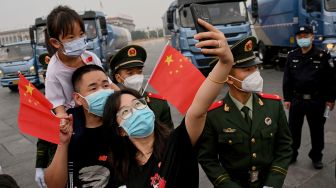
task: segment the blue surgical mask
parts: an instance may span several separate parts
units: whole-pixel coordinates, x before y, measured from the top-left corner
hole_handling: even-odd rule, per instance
[[[309,37],[307,38],[305,38],[297,39],[297,44],[302,48],[306,48],[310,46],[311,44],[311,38]]]
[[[83,97],[86,101],[88,104],[88,112],[98,116],[100,117],[104,116],[103,115],[105,104],[109,96],[114,93],[114,90],[110,89],[101,89],[85,97]],[[80,94],[79,95],[82,97]]]
[[[133,108],[133,115],[120,123],[120,127],[122,127],[131,139],[132,138],[143,138],[148,136],[153,133],[154,129],[155,116],[152,110],[147,106],[146,108],[139,110]]]
[[[63,54],[69,57],[78,57],[82,54],[83,54],[87,47],[87,43],[85,35],[84,37],[79,38],[69,42],[63,43],[63,48],[64,46],[62,53],[63,51]]]

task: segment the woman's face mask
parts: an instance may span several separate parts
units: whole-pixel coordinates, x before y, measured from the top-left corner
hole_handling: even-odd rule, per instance
[[[105,104],[109,96],[114,93],[114,90],[110,89],[102,89],[90,94],[85,97],[82,96],[78,93],[81,97],[85,99],[88,105],[88,112],[97,116],[102,117],[103,115]]]
[[[130,138],[144,138],[152,134],[154,130],[155,120],[155,116],[152,110],[147,106],[145,108],[141,109],[132,108],[129,110],[132,110],[132,114],[126,119],[121,121],[120,126],[127,133]]]
[[[242,83],[242,88],[240,88],[236,86],[233,84],[238,90],[246,92],[251,92],[255,93],[262,92],[263,86],[263,79],[261,76],[259,71],[258,70],[249,75],[242,81],[232,76],[229,76],[232,78],[237,81]]]
[[[63,49],[62,51],[65,56],[72,57],[78,57],[82,54],[83,54],[86,49],[88,44],[87,41],[86,36],[79,38],[69,42],[62,43],[63,45]]]

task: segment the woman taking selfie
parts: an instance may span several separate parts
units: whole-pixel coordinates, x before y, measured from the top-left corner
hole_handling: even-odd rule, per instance
[[[112,147],[111,165],[115,168],[115,173],[120,187],[125,186],[128,188],[162,187],[170,188],[189,187],[194,188],[198,187],[198,169],[197,156],[195,150],[195,146],[203,130],[208,109],[219,93],[225,82],[233,64],[233,57],[224,34],[211,25],[199,19],[199,23],[205,27],[210,32],[205,32],[194,35],[194,39],[203,40],[195,46],[201,48],[203,54],[207,54],[218,57],[218,62],[212,71],[197,92],[193,101],[180,125],[171,133],[167,132],[165,128],[156,121],[154,114],[147,105],[145,100],[134,90],[126,89],[116,92],[107,100],[103,117],[103,125],[112,129],[114,142],[115,143]],[[207,47],[213,47],[208,50]]]

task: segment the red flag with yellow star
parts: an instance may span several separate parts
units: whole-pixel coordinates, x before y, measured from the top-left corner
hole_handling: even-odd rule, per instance
[[[205,79],[202,73],[192,64],[188,58],[184,57],[181,53],[171,46],[167,45],[164,50],[154,71],[150,79],[149,78],[149,83],[159,94],[165,98],[173,105],[178,109],[180,113],[184,115],[187,111],[193,100],[197,91]]]
[[[60,123],[60,119],[55,116],[51,111],[53,106],[52,105],[39,90],[36,89],[24,76],[20,74],[19,76],[20,78],[18,86],[19,87],[20,101],[20,107],[19,111],[18,120],[19,130],[24,133],[56,144],[60,143],[60,135],[59,137],[60,129],[59,127]]]

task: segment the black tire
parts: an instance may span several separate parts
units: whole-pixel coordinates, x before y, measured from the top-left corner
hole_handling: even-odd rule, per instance
[[[269,69],[274,68],[274,65],[272,61],[272,56],[273,54],[271,50],[266,47],[262,41],[260,41],[258,45],[258,54],[259,60],[263,62],[262,66],[266,69]]]
[[[263,62],[267,59],[267,54],[266,56],[267,50],[264,44],[262,43],[264,42],[259,42],[258,47],[258,54],[260,61],[264,61]]]
[[[18,86],[16,85],[12,86],[8,86],[9,90],[12,92],[17,92],[18,90]]]

